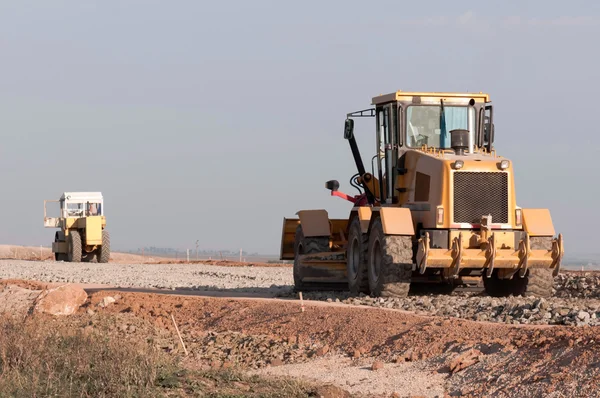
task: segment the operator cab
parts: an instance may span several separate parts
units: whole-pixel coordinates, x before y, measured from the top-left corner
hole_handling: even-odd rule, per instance
[[[493,148],[494,131],[492,106],[488,95],[483,93],[421,93],[399,91],[373,98],[372,103],[376,107],[347,114],[344,137],[349,141],[358,170],[358,176],[374,177],[372,191],[377,191],[375,195],[367,195],[369,203],[391,204],[398,197],[394,183],[386,184],[385,181],[396,181],[397,177],[403,173],[402,155],[409,150],[448,152],[461,156],[473,154],[477,152],[491,152]],[[376,141],[378,152],[371,160],[371,172],[367,173],[357,148],[353,133],[353,119],[357,117],[376,117]]]
[[[421,149],[426,148],[441,150],[451,150],[451,131],[456,130],[468,130],[468,153],[474,153],[477,148],[486,148],[490,150],[493,138],[490,134],[492,123],[492,107],[487,94],[453,93],[411,93],[399,91],[395,93],[374,97],[372,103],[376,106],[373,110],[377,120],[377,141],[380,148],[388,147]],[[354,117],[352,113],[347,117]]]
[[[59,201],[60,203],[61,214],[63,218],[72,217],[79,217],[100,216],[104,215],[103,208],[103,198],[101,192],[65,192],[61,197]]]
[[[80,218],[96,216],[104,216],[103,197],[100,192],[64,192],[60,199],[56,200],[44,200],[44,226],[47,228],[58,228],[61,224],[61,220],[68,218]],[[47,203],[58,203],[60,207],[60,212],[58,217],[53,216],[49,217]]]

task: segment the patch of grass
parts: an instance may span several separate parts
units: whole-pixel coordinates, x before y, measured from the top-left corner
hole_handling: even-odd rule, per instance
[[[226,369],[180,373],[176,376],[179,380],[178,386],[186,393],[195,396],[210,398],[235,398],[242,397],[281,398],[286,397],[295,398],[314,397],[318,395],[314,386],[294,379],[253,376],[248,376],[238,371]]]
[[[205,371],[191,371],[180,366],[175,357],[168,355],[143,338],[125,340],[118,337],[108,337],[111,320],[107,319],[99,324],[95,322],[97,329],[76,327],[77,322],[62,321],[43,316],[36,316],[23,320],[0,318],[0,397],[137,397],[190,397],[223,398],[252,397],[270,398],[289,397],[294,398],[319,396],[317,387],[293,379],[250,376],[232,369],[221,369]]]
[[[163,355],[148,344],[139,344],[104,337],[100,334],[87,332],[79,328],[72,329],[44,318],[33,317],[22,321],[7,318],[0,320],[0,396],[22,397],[49,396],[72,397],[142,397],[159,396],[161,392],[156,383],[161,374],[170,372],[173,366]]]

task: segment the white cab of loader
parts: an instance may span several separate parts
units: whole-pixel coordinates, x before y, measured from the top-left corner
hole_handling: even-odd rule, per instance
[[[60,228],[60,220],[71,217],[80,218],[90,216],[98,216],[105,215],[102,192],[64,192],[59,200],[44,200],[44,226],[47,228]],[[47,203],[51,202],[60,203],[60,217],[47,217]]]

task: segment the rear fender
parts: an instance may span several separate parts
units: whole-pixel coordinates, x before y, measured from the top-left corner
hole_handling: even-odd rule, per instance
[[[387,235],[412,236],[415,235],[411,212],[409,208],[393,207],[383,207],[385,208],[374,209],[371,218],[369,228],[370,229],[374,220],[379,216],[381,219],[383,228],[383,232]]]
[[[305,237],[331,237],[331,224],[326,210],[302,210],[297,212],[298,218],[284,218],[283,222],[281,248],[280,249],[280,260],[292,260],[296,257],[294,255],[295,233],[298,225],[302,225],[302,231]]]
[[[303,233],[305,237],[319,237],[330,236],[331,232],[331,228],[327,211],[325,210],[301,210],[296,213],[299,218]]]
[[[359,218],[361,227],[361,231],[363,234],[368,233],[368,231],[372,215],[372,209],[369,207],[359,207],[357,213],[357,214]]]

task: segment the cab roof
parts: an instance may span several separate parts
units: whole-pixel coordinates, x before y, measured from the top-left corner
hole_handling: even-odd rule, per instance
[[[82,202],[92,201],[90,202],[102,202],[103,198],[101,192],[64,192],[60,199],[61,201],[65,200],[69,201]]]
[[[409,101],[417,103],[424,100],[427,102],[434,102],[438,103],[442,99],[446,102],[458,102],[467,101],[472,98],[477,103],[485,103],[490,102],[489,95],[481,92],[477,93],[456,93],[434,92],[405,92],[399,89],[398,91],[373,97],[372,102],[373,105],[377,105],[397,101]]]

